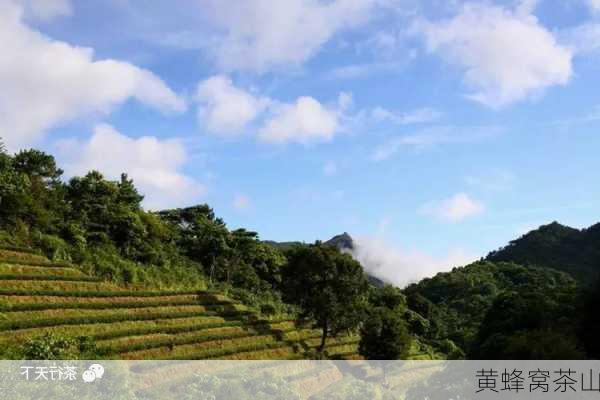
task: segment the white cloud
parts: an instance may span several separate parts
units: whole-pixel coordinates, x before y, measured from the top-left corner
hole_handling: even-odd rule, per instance
[[[132,138],[119,133],[112,127],[108,125],[98,125],[89,141],[83,141],[76,139],[59,142],[59,149],[65,160],[65,171],[68,176],[81,176],[94,169],[100,171],[109,179],[118,179],[122,173],[127,173],[141,193],[145,195],[144,206],[150,209],[168,208],[189,205],[197,201],[205,191],[203,185],[181,172],[181,168],[185,164],[187,157],[185,148],[181,142],[176,139],[161,140],[154,137],[147,136],[138,138]]]
[[[438,201],[430,202],[424,205],[418,210],[421,214],[433,216],[441,220],[451,222],[459,222],[467,218],[478,215],[484,212],[485,208],[481,203],[473,199],[467,193],[458,193],[448,198]]]
[[[266,109],[270,102],[269,98],[261,97],[257,97],[246,91],[235,86],[229,77],[218,75],[209,78],[199,83],[197,91],[197,100],[200,105],[198,111],[198,117],[200,122],[205,124],[210,131],[220,134],[233,134],[238,133]]]
[[[234,85],[230,78],[222,75],[217,75],[200,82],[197,93],[197,101],[199,102],[198,117],[200,123],[205,125],[212,133],[223,135],[234,134],[246,131],[258,135],[259,139],[266,142],[275,143],[295,142],[305,144],[316,141],[327,141],[332,139],[336,133],[342,130],[341,120],[345,111],[352,107],[353,103],[352,93],[340,92],[336,105],[324,105],[315,98],[308,96],[301,96],[291,103],[286,103],[264,96],[257,95]],[[258,128],[250,126],[253,124],[259,126]]]
[[[13,149],[33,143],[41,137],[45,131],[60,124],[87,114],[96,112],[107,113],[114,107],[130,99],[134,99],[163,111],[181,111],[185,109],[185,103],[156,76],[150,72],[128,63],[109,59],[95,61],[92,49],[72,46],[64,42],[53,40],[29,28],[22,22],[23,8],[12,1],[5,1],[0,4],[0,42],[3,46],[0,58],[0,131],[9,148]]]
[[[395,124],[403,125],[425,123],[434,121],[438,119],[442,116],[442,113],[432,108],[422,108],[403,113],[403,112],[392,111],[382,107],[375,107],[371,112],[372,118],[378,122],[387,121],[391,122]]]
[[[465,265],[476,260],[478,258],[459,249],[454,250],[442,257],[435,257],[419,251],[407,251],[391,245],[381,237],[358,236],[353,238],[355,242],[355,248],[352,252],[353,257],[360,262],[368,273],[387,282],[403,287],[411,283],[416,282],[424,278],[433,276],[439,272],[450,271],[453,267]]]
[[[525,7],[521,7],[514,11],[492,5],[468,3],[464,5],[460,13],[452,19],[438,22],[421,21],[415,24],[414,31],[424,36],[427,50],[432,53],[438,53],[450,63],[457,65],[465,71],[464,81],[471,90],[467,97],[491,107],[497,108],[530,97],[548,87],[566,84],[572,75],[572,50],[558,44],[551,32],[541,25],[535,16],[528,14],[532,5],[527,2]]]
[[[337,109],[328,108],[312,97],[306,96],[298,98],[294,104],[281,104],[274,110],[273,114],[265,123],[259,131],[259,138],[264,141],[274,143],[295,142],[306,144],[315,141],[330,141],[340,128]]]
[[[409,134],[395,137],[378,147],[371,156],[372,161],[378,162],[388,160],[398,153],[403,147],[409,147],[421,149],[433,146],[449,144],[472,143],[477,142],[500,134],[504,131],[501,127],[495,126],[469,127],[439,126],[425,129],[413,134]]]
[[[251,204],[250,198],[246,195],[242,194],[238,194],[234,196],[234,197],[232,205],[233,205],[234,209],[241,211],[246,210]]]
[[[221,0],[201,0],[207,22],[215,26],[219,32],[207,46],[207,50],[221,68],[228,71],[235,70],[250,70],[261,72],[285,66],[298,66],[310,58],[337,33],[345,29],[359,26],[368,21],[380,0],[289,0],[283,1],[261,0],[233,0],[225,2]]]

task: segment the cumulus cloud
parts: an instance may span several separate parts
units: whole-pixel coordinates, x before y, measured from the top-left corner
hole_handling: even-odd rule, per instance
[[[221,134],[226,134],[239,133],[247,124],[256,119],[258,115],[266,109],[270,102],[268,98],[255,96],[248,92],[235,86],[229,77],[218,75],[209,78],[199,83],[197,90],[197,99],[200,105],[198,111],[198,117],[201,122],[205,124],[210,131]]]
[[[53,40],[30,28],[23,23],[23,6],[10,0],[0,3],[0,42],[4,44],[0,57],[0,131],[9,148],[13,149],[30,144],[41,137],[45,131],[62,123],[93,112],[107,113],[115,106],[132,99],[166,112],[185,110],[185,103],[164,82],[152,73],[128,63],[110,59],[94,60],[93,49],[72,46],[67,43]],[[37,7],[43,2],[36,2]],[[52,2],[46,4],[61,4]]]
[[[485,208],[483,204],[473,199],[467,193],[458,193],[450,197],[439,201],[428,202],[418,210],[420,214],[433,216],[443,221],[452,222],[459,222],[471,217],[478,215],[484,212]]]
[[[205,47],[221,69],[228,70],[249,70],[260,72],[285,66],[298,66],[310,58],[337,33],[345,29],[359,26],[368,21],[380,0],[289,0],[283,1],[261,0],[235,0],[224,2],[220,0],[201,0],[207,23],[215,26],[219,32]]]
[[[465,265],[476,260],[478,258],[459,249],[454,250],[442,257],[435,257],[416,250],[408,251],[392,245],[381,237],[360,236],[354,238],[355,248],[351,253],[354,258],[361,263],[368,273],[380,279],[398,286],[403,287],[411,283],[416,282],[424,278],[433,276],[439,272],[449,271],[454,267]]]
[[[487,4],[466,3],[460,13],[451,19],[437,22],[421,21],[415,24],[413,31],[423,36],[428,52],[438,54],[449,62],[463,68],[465,84],[470,88],[469,98],[491,107],[496,108],[527,98],[550,86],[567,84],[572,75],[572,50],[557,43],[552,33],[539,23],[538,19],[529,13],[536,2],[526,1],[514,11]]]
[[[294,102],[296,103],[279,105],[272,115],[259,130],[259,138],[264,141],[273,143],[296,142],[305,144],[315,141],[327,141],[331,140],[340,127],[338,119],[338,112],[336,109],[328,108],[312,97],[306,96],[301,96]]]
[[[342,130],[343,113],[353,104],[352,94],[341,92],[335,105],[327,105],[310,96],[302,96],[290,103],[283,102],[264,96],[254,94],[244,89],[234,85],[230,78],[222,75],[217,75],[200,82],[197,93],[197,100],[199,104],[198,115],[200,123],[205,125],[211,132],[221,135],[226,135],[245,131],[255,133],[261,141],[273,143],[282,143],[293,142],[305,144],[317,141],[327,141],[332,139],[336,133]],[[251,124],[255,124],[259,128],[253,128]]]
[[[205,186],[180,171],[187,159],[186,149],[178,139],[161,140],[150,136],[134,138],[123,135],[110,126],[105,124],[96,126],[92,137],[87,141],[75,139],[58,142],[59,152],[65,160],[65,171],[68,176],[81,176],[92,170],[100,170],[108,179],[118,179],[122,173],[126,173],[133,179],[136,186],[145,197],[144,206],[150,209],[157,209],[189,205],[197,200],[205,191]]]

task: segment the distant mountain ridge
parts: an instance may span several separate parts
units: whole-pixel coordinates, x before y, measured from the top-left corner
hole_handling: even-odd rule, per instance
[[[600,223],[581,230],[566,226],[555,221],[550,224],[544,225],[512,241],[506,246],[496,251],[489,253],[485,260],[496,262],[502,261],[515,263],[527,266],[537,266],[551,268],[568,273],[580,282],[586,284],[595,282],[600,276]]]

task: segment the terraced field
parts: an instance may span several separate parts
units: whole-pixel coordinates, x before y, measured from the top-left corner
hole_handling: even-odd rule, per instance
[[[23,249],[0,250],[0,346],[17,348],[33,338],[48,332],[71,337],[86,336],[95,342],[100,356],[107,359],[298,359],[307,358],[319,343],[319,331],[299,326],[290,319],[270,320],[263,319],[244,305],[218,293],[203,291],[152,291],[119,287],[83,273],[77,266],[52,263],[44,257]],[[325,353],[332,358],[358,358],[357,351],[358,338],[349,336],[329,340]]]

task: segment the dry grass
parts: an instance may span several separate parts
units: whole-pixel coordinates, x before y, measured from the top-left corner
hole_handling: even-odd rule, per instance
[[[82,291],[89,292],[110,291],[115,292],[128,290],[112,284],[101,282],[77,282],[55,281],[0,281],[0,289],[17,290],[21,290],[26,291],[33,295],[38,291],[52,291],[71,292]]]
[[[192,317],[138,321],[129,321],[109,323],[102,323],[71,325],[24,329],[17,331],[10,331],[0,332],[0,344],[21,344],[33,337],[46,333],[52,333],[65,336],[76,336],[80,335],[89,336],[98,340],[102,340],[107,338],[128,336],[142,334],[139,332],[157,332],[181,329],[192,329],[230,323],[222,317],[218,316],[202,316],[198,317]]]
[[[74,268],[56,267],[51,267],[33,266],[18,264],[0,264],[0,274],[10,274],[37,275],[41,277],[46,276],[57,276],[80,277],[86,276],[84,273]]]
[[[46,263],[50,261],[45,257],[40,255],[28,253],[19,252],[10,250],[0,249],[0,260],[15,260],[22,261],[26,264],[27,262],[42,263]]]
[[[170,313],[193,312],[201,314],[208,311],[207,306],[195,305],[190,306],[156,307],[130,308],[122,309],[118,308],[102,310],[77,310],[66,309],[35,311],[25,311],[9,312],[5,313],[6,319],[10,321],[35,320],[54,318],[62,318],[67,319],[80,317],[97,318],[101,318],[109,316],[134,316],[151,314],[156,313]]]
[[[132,359],[136,360],[145,359],[199,359],[210,358],[210,355],[225,349],[233,351],[238,348],[257,347],[276,344],[277,340],[271,335],[261,335],[257,336],[231,339],[216,340],[207,342],[177,346],[171,348],[167,346],[163,347],[146,350],[123,353],[119,356],[125,359]]]

